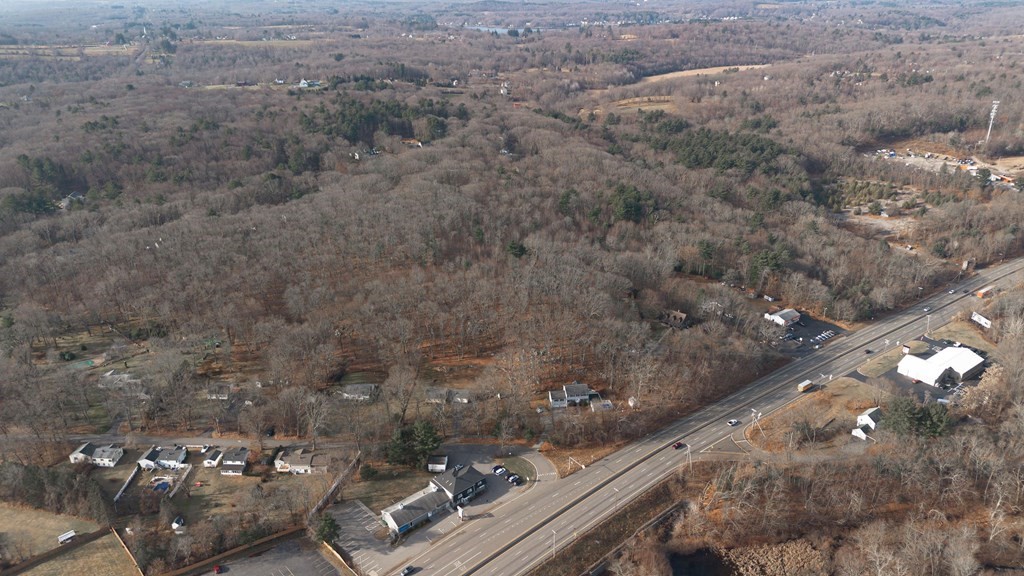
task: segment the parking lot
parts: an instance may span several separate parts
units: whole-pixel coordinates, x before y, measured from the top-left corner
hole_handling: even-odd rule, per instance
[[[311,543],[298,539],[285,542],[271,549],[253,556],[228,562],[222,565],[225,574],[252,576],[336,576],[341,573],[313,547]]]
[[[795,356],[802,356],[826,345],[837,337],[845,334],[845,330],[836,325],[816,319],[804,313],[798,323],[793,324],[787,328],[786,333],[780,338],[779,351]]]
[[[335,543],[348,554],[359,569],[368,576],[376,576],[383,574],[385,559],[392,551],[387,539],[380,539],[374,535],[386,530],[381,524],[378,516],[357,501],[348,501],[329,510],[340,526],[340,534]]]

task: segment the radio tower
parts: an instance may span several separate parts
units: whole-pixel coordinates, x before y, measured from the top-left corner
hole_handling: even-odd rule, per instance
[[[997,111],[1000,101],[993,101],[991,110],[990,115],[990,121],[987,132],[985,142],[986,149],[989,142],[990,137]]]

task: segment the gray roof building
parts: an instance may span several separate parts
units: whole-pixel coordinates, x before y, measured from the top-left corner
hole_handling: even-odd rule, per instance
[[[452,504],[459,504],[467,501],[486,489],[486,478],[483,474],[471,467],[452,468],[430,480],[431,484],[446,493]]]

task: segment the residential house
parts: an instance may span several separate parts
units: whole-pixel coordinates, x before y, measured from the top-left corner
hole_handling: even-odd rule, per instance
[[[549,403],[552,408],[563,408],[569,406],[574,406],[587,405],[592,394],[596,394],[587,385],[574,381],[573,383],[565,385],[561,391],[557,390],[549,391]]]
[[[448,462],[448,455],[432,455],[428,457],[427,464],[427,469],[429,472],[442,473],[446,471]]]
[[[858,416],[856,422],[857,427],[867,426],[872,430],[876,429],[877,425],[881,419],[881,411],[880,407],[875,407],[866,410],[859,415]]]
[[[275,469],[279,473],[304,474],[327,472],[327,468],[324,456],[303,448],[297,449],[283,449],[274,460]]]
[[[216,449],[214,449],[208,452],[203,462],[203,466],[209,468],[215,468],[221,463],[223,456],[223,451]]]
[[[69,457],[72,463],[79,463],[86,462],[101,467],[114,467],[123,455],[124,449],[113,444],[102,446],[95,445],[87,441],[77,448]]]
[[[424,398],[426,403],[435,404],[446,404],[449,398],[450,392],[447,388],[437,387],[429,387],[425,389]]]
[[[342,387],[340,392],[342,399],[346,400],[364,402],[374,401],[378,393],[378,386],[375,384],[350,384]]]
[[[867,440],[869,433],[875,430],[881,419],[881,411],[880,407],[875,407],[866,410],[857,416],[856,426],[851,432],[852,435],[862,440]]]
[[[464,390],[452,390],[450,395],[452,403],[463,404],[467,404],[471,402],[471,395],[468,391]]]
[[[218,383],[207,388],[207,393],[206,395],[207,399],[212,400],[228,401],[230,398],[230,386],[226,383]]]
[[[659,317],[659,321],[670,327],[678,329],[683,329],[686,327],[687,317],[686,313],[676,310],[665,310]]]
[[[84,204],[87,198],[81,193],[76,191],[70,194],[58,202],[58,205],[61,210],[67,210],[76,204]]]
[[[165,448],[153,446],[141,456],[138,462],[139,466],[144,469],[151,470],[156,468],[175,469],[179,469],[185,466],[184,462],[187,457],[187,449],[182,446],[176,446],[172,448]]]
[[[447,494],[452,506],[461,505],[483,492],[486,488],[486,478],[483,474],[471,467],[454,467],[431,479],[430,483]]]
[[[226,475],[241,476],[246,468],[249,451],[248,447],[240,447],[225,451],[222,461],[221,474]]]

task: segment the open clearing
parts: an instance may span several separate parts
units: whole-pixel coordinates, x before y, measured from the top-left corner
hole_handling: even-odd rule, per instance
[[[842,377],[812,390],[794,402],[760,420],[760,428],[748,428],[746,432],[748,439],[752,445],[762,450],[773,452],[812,446],[817,450],[833,448],[849,444],[849,430],[853,428],[857,415],[866,409],[879,405],[886,395],[874,387],[851,378]]]
[[[962,343],[970,347],[990,353],[994,351],[996,346],[990,342],[980,333],[977,325],[973,323],[964,321],[956,321],[945,325],[932,331],[930,337],[937,339],[944,339]]]
[[[728,71],[742,72],[746,70],[764,68],[770,66],[769,64],[761,64],[759,65],[721,66],[680,71],[657,75],[645,77],[640,80],[639,84],[648,84],[673,79],[703,75],[719,74]]]
[[[131,558],[112,533],[97,540],[56,558],[26,572],[26,576],[77,576],[83,574],[91,576],[137,576],[138,572]]]
[[[187,484],[180,489],[173,500],[189,524],[194,525],[203,519],[219,515],[229,515],[237,513],[253,503],[251,495],[255,487],[260,487],[261,498],[268,498],[276,493],[287,494],[284,500],[289,503],[289,509],[274,510],[272,517],[293,513],[301,514],[317,500],[326,490],[333,478],[331,474],[296,475],[271,473],[265,483],[260,476],[227,476],[220,474],[220,468],[204,468],[199,462],[188,477]]]
[[[74,530],[79,533],[88,533],[97,530],[99,526],[91,521],[74,517],[58,515],[35,509],[15,507],[0,503],[0,532],[4,537],[3,545],[23,558],[39,554],[58,546],[56,537],[70,530]]]
[[[411,494],[426,487],[434,475],[425,471],[411,470],[406,467],[395,466],[378,463],[372,463],[378,474],[374,480],[364,480],[345,486],[342,491],[343,500],[359,500],[375,513],[405,498]]]

